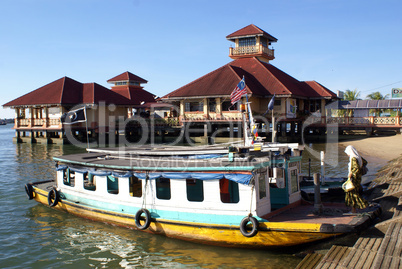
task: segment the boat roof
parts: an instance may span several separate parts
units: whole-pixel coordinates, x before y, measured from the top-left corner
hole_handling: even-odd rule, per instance
[[[101,153],[111,155],[135,155],[158,156],[168,156],[189,155],[212,154],[223,154],[228,153],[229,146],[197,146],[193,147],[185,146],[165,146],[161,145],[153,146],[144,145],[139,147],[128,147],[106,148],[92,149],[88,148],[87,151],[90,152]]]
[[[165,156],[148,156],[129,154],[116,155],[99,152],[90,152],[79,154],[67,155],[60,157],[54,157],[54,160],[60,163],[71,165],[83,166],[95,168],[106,169],[131,170],[144,171],[196,171],[200,172],[215,171],[225,172],[238,171],[250,172],[263,167],[271,165],[271,159],[267,157],[241,156],[236,156],[232,162],[227,155],[220,155],[202,154],[206,158],[193,158],[190,156],[173,156],[169,157]]]

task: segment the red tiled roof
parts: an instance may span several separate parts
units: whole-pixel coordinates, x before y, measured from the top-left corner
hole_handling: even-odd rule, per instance
[[[182,87],[166,95],[161,98],[180,97],[209,96],[220,95],[227,95],[231,92],[229,89],[233,89],[239,82],[241,78],[228,64]]]
[[[253,24],[251,24],[247,26],[225,37],[228,39],[234,39],[239,37],[254,36],[265,36],[265,37],[272,42],[276,42],[278,40],[277,39],[261,29]]]
[[[118,81],[133,81],[141,83],[147,83],[148,81],[142,78],[127,71],[123,73],[108,80],[107,81],[108,83]]]
[[[114,92],[131,100],[135,100],[135,104],[138,105],[142,102],[155,102],[155,98],[156,96],[149,92],[140,88],[136,87],[132,87],[128,86],[129,87],[116,87],[111,89],[112,92]]]
[[[301,82],[270,64],[260,61],[256,58],[242,58],[233,61],[174,91],[162,97],[162,99],[211,96],[229,96],[244,75],[248,93],[258,97],[266,97],[274,95],[289,95],[297,97],[303,97],[307,98],[316,97],[334,97],[336,95],[322,85],[315,82]]]
[[[315,92],[317,97],[330,97],[337,98],[337,95],[327,88],[321,84],[315,81],[305,81],[301,83],[303,83],[305,84]],[[311,97],[313,97],[312,95]]]
[[[116,92],[95,83],[87,83],[83,84],[68,77],[64,77],[57,80],[28,93],[5,104],[3,106],[7,107],[31,105],[51,105],[55,104],[64,105],[72,105],[85,103],[88,104],[97,104],[103,101],[105,104],[126,105],[139,105],[142,101],[149,102],[155,102],[153,94],[141,89],[135,89],[131,91],[130,98],[128,98]]]
[[[28,93],[5,104],[2,106],[19,106],[24,105],[47,104],[77,104],[82,103],[82,84],[68,77],[64,77],[48,84]]]
[[[100,85],[96,83],[84,83],[83,86],[83,103],[96,104],[103,103],[107,105],[109,104],[122,105],[134,105],[139,102],[136,100],[131,100]]]

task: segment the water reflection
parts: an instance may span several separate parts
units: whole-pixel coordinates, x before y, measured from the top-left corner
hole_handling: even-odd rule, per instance
[[[311,176],[315,173],[321,173],[320,151],[324,151],[325,155],[325,165],[324,163],[325,173],[326,177],[347,177],[348,173],[348,164],[349,160],[347,155],[344,153],[345,147],[338,144],[340,143],[311,143],[305,145],[305,149],[302,155],[302,173],[306,176],[310,174]],[[386,162],[386,160],[382,160],[378,158],[362,155],[368,161],[368,165],[369,171],[367,175],[363,176],[362,181],[363,184],[372,180],[375,179],[375,174]],[[309,166],[309,160],[311,161]]]
[[[297,265],[300,259],[290,254],[279,253],[263,250],[234,249],[200,245],[184,241],[167,238],[163,236],[153,235],[138,231],[112,226],[75,217],[43,206],[37,205],[30,209],[28,215],[35,223],[35,236],[43,242],[48,242],[43,245],[48,253],[50,260],[56,259],[55,264],[46,264],[53,266],[61,263],[63,268],[67,265],[81,265],[86,267],[129,268],[135,267],[148,268],[154,267],[163,268],[198,268],[202,267],[213,268],[291,268]],[[58,261],[56,257],[63,257],[63,261]]]
[[[21,144],[15,144],[15,152],[14,156],[15,160],[15,166],[9,168],[14,169],[19,174],[18,179],[24,182],[33,182],[37,181],[54,179],[56,173],[55,173],[53,157],[75,153],[85,152],[85,149],[78,148],[71,145],[54,145],[32,144],[19,143]]]
[[[302,170],[303,174],[308,175],[310,170],[310,172],[311,177],[315,173],[321,173],[320,151],[324,151],[325,155],[325,172],[326,176],[331,177],[343,177],[347,176],[347,170],[348,158],[346,154],[344,154],[344,148],[337,143],[330,144],[318,143],[314,144],[306,144],[303,152],[302,159]],[[311,160],[310,165],[310,169],[309,168],[309,160]]]

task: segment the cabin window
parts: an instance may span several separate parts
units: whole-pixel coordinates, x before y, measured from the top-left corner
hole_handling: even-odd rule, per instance
[[[63,170],[63,181],[64,185],[67,185],[73,187],[75,186],[75,172],[70,170],[68,167],[67,169]]]
[[[273,182],[274,173],[273,172],[273,168],[269,168],[268,170],[269,186],[272,188],[276,188],[276,182]]]
[[[268,177],[271,177],[272,179],[273,175],[273,170],[274,169],[270,168],[268,170]]]
[[[107,177],[107,189],[108,193],[114,194],[118,194],[118,177],[115,177],[110,175],[108,176]]]
[[[204,200],[203,185],[203,181],[198,179],[186,179],[186,180],[187,200],[190,201],[197,202],[201,202]]]
[[[273,188],[285,188],[286,186],[286,184],[284,178],[284,169],[280,168],[272,168],[274,169],[270,169],[268,175],[269,175],[269,179],[270,187]]]
[[[258,183],[259,195],[259,199],[263,199],[267,197],[266,179],[266,178],[264,173],[261,173],[258,178]]]
[[[156,179],[156,195],[158,199],[168,200],[172,199],[171,198],[170,179],[166,178],[160,178]]]
[[[239,201],[239,192],[238,183],[236,182],[231,181],[225,178],[224,178],[220,180],[220,197],[222,202],[225,203],[238,203]]]
[[[298,174],[297,169],[292,169],[290,172],[290,178],[291,188],[291,192],[294,193],[298,191],[299,189],[298,178]]]
[[[276,170],[276,177],[279,178],[284,178],[284,169],[278,168],[274,169]]]
[[[130,196],[135,197],[142,197],[142,180],[141,180],[136,177],[133,176],[129,178],[129,184]]]
[[[94,191],[96,190],[95,179],[94,175],[89,173],[84,173],[83,177],[84,177],[83,183],[84,185],[84,189]]]

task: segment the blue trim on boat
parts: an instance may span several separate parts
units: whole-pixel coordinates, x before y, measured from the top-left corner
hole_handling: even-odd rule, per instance
[[[239,225],[242,219],[250,213],[248,212],[244,212],[244,216],[232,215],[210,214],[206,214],[165,210],[155,210],[150,208],[146,208],[151,212],[151,217],[157,220],[160,219],[173,221],[177,221],[221,225]],[[140,207],[130,206],[115,203],[109,200],[108,203],[85,198],[61,192],[59,196],[63,197],[63,201],[69,201],[71,204],[80,205],[104,212],[110,212],[114,214],[129,214],[134,217],[137,211],[141,209]],[[267,220],[254,216],[261,222],[267,222]]]

